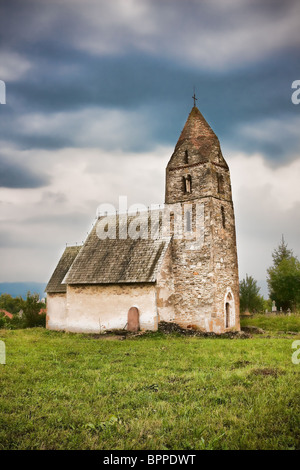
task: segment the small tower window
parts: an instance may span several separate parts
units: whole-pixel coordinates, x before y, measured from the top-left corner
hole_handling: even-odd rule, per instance
[[[185,163],[189,163],[188,154],[188,150],[185,150]]]
[[[187,232],[191,232],[192,229],[191,224],[191,213],[192,212],[188,211],[186,213],[186,230]]]
[[[218,188],[218,193],[223,194],[224,192],[224,179],[223,175],[219,174],[217,174]]]
[[[191,193],[192,191],[192,182],[191,175],[187,175],[186,177],[183,177],[183,189],[185,193]]]
[[[221,211],[222,221],[222,225],[224,229],[226,226],[225,211],[224,207],[222,205],[221,207]]]
[[[170,235],[174,235],[175,222],[174,219],[174,212],[170,212]]]

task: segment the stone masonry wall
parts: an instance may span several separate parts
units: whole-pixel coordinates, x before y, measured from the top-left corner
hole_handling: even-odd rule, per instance
[[[193,242],[185,239],[172,241],[172,265],[174,284],[174,299],[175,321],[183,326],[196,325],[206,331],[213,331],[219,334],[225,330],[225,296],[230,291],[235,303],[235,318],[231,320],[229,328],[239,329],[238,286],[238,278],[234,217],[232,203],[209,197],[201,200],[203,205],[203,236]],[[194,233],[201,225],[201,219],[196,221],[194,216],[192,226]],[[225,217],[225,229],[223,225],[223,217]],[[197,204],[193,204],[194,212]]]
[[[229,329],[240,329],[239,318],[239,285],[234,212],[229,169],[221,151],[219,140],[196,107],[193,107],[166,169],[166,184],[165,201],[168,207],[174,208],[174,213],[179,210],[184,214],[187,210],[193,213],[188,225],[185,214],[182,230],[183,238],[173,236],[171,245],[174,292],[173,302],[176,322],[183,326],[195,325],[206,331],[223,332]],[[185,233],[189,224],[191,233]]]

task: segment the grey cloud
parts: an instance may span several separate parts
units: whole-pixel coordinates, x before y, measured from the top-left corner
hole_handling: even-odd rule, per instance
[[[299,52],[295,51],[243,70],[224,73],[201,72],[181,65],[176,67],[169,59],[163,63],[158,58],[135,55],[123,57],[103,57],[98,59],[87,54],[63,50],[60,62],[55,69],[48,55],[43,68],[37,71],[34,76],[18,83],[11,84],[9,88],[11,108],[6,108],[0,134],[10,139],[23,148],[44,148],[53,149],[72,146],[87,147],[120,148],[134,152],[146,150],[158,144],[174,145],[192,104],[191,96],[194,84],[198,97],[198,106],[225,145],[232,143],[241,150],[264,152],[268,158],[284,162],[287,154],[298,149],[297,135],[285,140],[285,144],[275,142],[273,133],[265,129],[266,139],[255,139],[239,132],[241,125],[254,127],[256,122],[272,118],[289,123],[298,110],[291,102],[291,82],[297,77]],[[113,110],[127,118],[122,130],[118,130],[114,122],[109,130],[106,125]],[[35,114],[40,116],[39,123],[31,122]],[[133,115],[139,116],[135,122],[130,121]]]
[[[299,224],[300,216],[300,202],[296,203],[289,209],[284,209],[277,206],[271,198],[267,187],[259,188],[255,186],[253,189],[247,188],[242,192],[240,191],[236,198],[235,209],[236,214],[237,236],[240,277],[243,278],[246,273],[255,275],[258,279],[262,279],[266,278],[266,269],[272,265],[272,252],[278,245],[283,233],[290,248],[293,248],[295,255],[300,255],[299,243],[300,235],[300,228]]]
[[[39,175],[29,168],[26,167],[19,163],[12,163],[0,157],[0,187],[7,188],[39,188],[45,186],[50,182],[49,177],[43,174]]]
[[[17,257],[20,250],[51,250],[55,252],[58,246],[64,246],[67,244],[80,244],[84,241],[91,226],[91,219],[90,214],[74,213],[66,214],[52,215],[44,214],[46,215],[29,216],[23,219],[2,221],[1,224],[3,228],[0,231],[0,249],[5,250],[15,250],[11,259],[12,260]],[[13,261],[12,265],[8,267],[10,271],[15,269]]]
[[[37,225],[56,226],[72,228],[90,224],[91,220],[91,214],[84,214],[80,212],[74,212],[73,212],[54,215],[45,213],[44,215],[33,216],[29,217],[22,221],[22,226]]]
[[[67,195],[61,192],[45,191],[44,191],[42,195],[41,200],[39,204],[43,205],[44,204],[58,204],[56,205],[64,204],[69,201],[68,200]]]
[[[70,48],[80,50],[100,56],[125,54],[138,51],[149,56],[154,55],[165,59],[169,56],[174,60],[191,65],[200,70],[232,69],[230,68],[262,59],[288,47],[299,45],[297,17],[299,5],[296,0],[283,1],[284,8],[277,2],[255,2],[248,0],[243,2],[216,0],[208,2],[174,0],[170,1],[153,0],[125,2],[121,0],[110,2],[104,0],[84,2],[77,0],[71,2],[61,1],[42,2],[41,0],[12,0],[1,6],[3,23],[0,29],[7,48],[16,49],[31,48],[33,52],[40,44],[48,45],[48,57],[59,57],[59,50]],[[58,29],[62,34],[63,41],[58,41],[57,34]],[[43,68],[45,60],[41,57],[38,64]]]

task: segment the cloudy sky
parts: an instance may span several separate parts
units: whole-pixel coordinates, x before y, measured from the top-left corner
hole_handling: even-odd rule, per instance
[[[292,82],[300,79],[300,2],[295,0],[143,0],[0,0],[0,79],[6,83],[6,103],[0,105],[0,282],[30,281],[46,282],[66,244],[82,243],[93,223],[98,205],[105,202],[117,204],[119,195],[128,195],[128,203],[163,203],[165,168],[193,103],[191,97],[195,86],[199,108],[220,139],[224,157],[230,166],[236,217],[240,278],[247,273],[262,282],[271,263],[271,253],[283,234],[289,246],[299,257],[300,221],[300,107],[291,103]]]

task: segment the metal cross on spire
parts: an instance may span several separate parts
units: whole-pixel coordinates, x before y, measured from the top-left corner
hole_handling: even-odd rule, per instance
[[[193,98],[194,102],[194,106],[195,108],[196,104],[197,99],[195,94],[195,90],[194,89],[194,94],[192,98]]]

